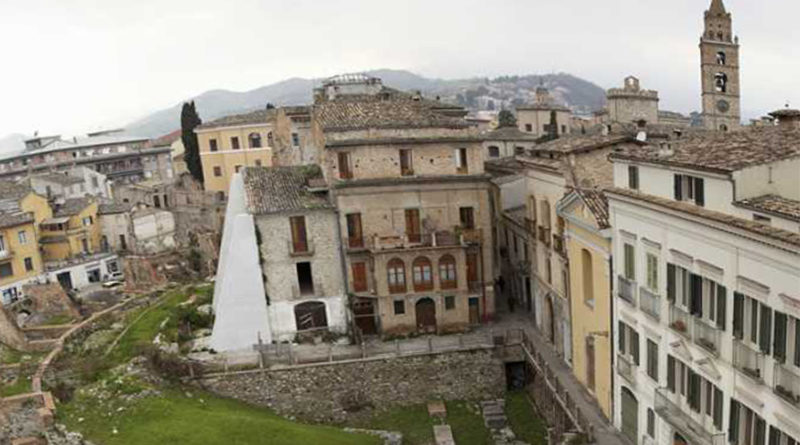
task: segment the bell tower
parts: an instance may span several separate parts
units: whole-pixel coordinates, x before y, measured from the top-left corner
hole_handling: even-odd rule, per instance
[[[727,131],[737,129],[741,123],[740,100],[740,65],[738,37],[733,35],[731,14],[727,12],[722,0],[712,0],[710,7],[704,14],[705,30],[700,40],[703,119],[704,125],[708,130]]]

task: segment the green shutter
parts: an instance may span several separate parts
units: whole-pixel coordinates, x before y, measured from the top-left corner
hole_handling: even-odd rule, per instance
[[[740,340],[744,339],[744,309],[745,299],[743,294],[734,291],[734,303],[733,326],[733,333],[734,337]]]
[[[739,420],[740,406],[738,402],[731,397],[729,425],[729,442],[733,444],[738,443],[739,431]]]
[[[618,335],[619,343],[619,353],[623,355],[625,355],[626,350],[625,339],[626,329],[626,325],[622,322],[620,320],[619,325],[619,331]]]
[[[759,343],[761,351],[768,355],[770,354],[771,344],[771,327],[772,311],[768,306],[761,305],[760,314],[761,312],[760,327],[760,333]]]
[[[670,392],[674,393],[676,392],[675,359],[672,355],[668,355],[667,366],[667,386]]]
[[[725,331],[726,327],[726,287],[717,285],[717,326],[721,331]]]
[[[631,331],[632,354],[635,365],[638,366],[640,365],[640,346],[639,335],[636,331],[632,330]]]
[[[722,430],[723,426],[723,394],[721,390],[714,385],[713,418],[715,427],[719,430]]]
[[[690,287],[690,295],[691,313],[701,318],[703,313],[702,302],[702,283],[703,281],[701,276],[695,274],[691,274],[690,277],[691,286]]]
[[[676,299],[676,266],[668,263],[667,266],[667,300],[674,303]]]
[[[773,355],[776,360],[781,363],[785,363],[786,359],[787,339],[787,315],[777,311],[775,313],[774,335],[773,344]]]

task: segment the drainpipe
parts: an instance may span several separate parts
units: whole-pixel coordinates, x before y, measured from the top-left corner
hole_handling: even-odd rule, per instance
[[[348,291],[349,285],[346,263],[345,249],[342,240],[342,228],[340,218],[340,212],[337,205],[335,208],[334,213],[336,221],[336,234],[339,245],[339,252],[341,272],[343,281],[343,287],[344,295],[347,299],[347,305],[349,308],[349,313],[345,316],[349,319],[350,329],[354,335],[356,331],[355,321],[353,317],[354,303],[353,299],[350,296]],[[333,197],[333,201],[336,202],[336,197],[334,193]]]
[[[614,317],[614,294],[613,255],[609,255],[608,265],[609,275],[609,292],[610,324],[609,328],[610,356],[610,361],[612,368],[610,375],[611,379],[610,411],[611,422],[613,425],[615,412],[615,367],[614,365],[615,351],[614,351],[616,343],[614,339],[615,328]]]
[[[488,311],[486,297],[486,283],[483,282],[484,276],[484,272],[483,247],[484,249],[483,241],[482,230],[481,232],[479,252],[479,277],[481,278],[482,286],[482,299],[484,310],[483,319],[484,317],[484,324],[488,323]]]

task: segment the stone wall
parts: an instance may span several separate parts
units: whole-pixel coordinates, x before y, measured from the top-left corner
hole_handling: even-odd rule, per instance
[[[505,390],[505,375],[503,362],[491,350],[472,351],[367,361],[318,365],[292,369],[242,373],[207,379],[201,383],[215,393],[272,409],[282,415],[291,415],[307,421],[338,422],[359,411],[420,404],[434,399],[455,400],[470,400],[502,397]]]

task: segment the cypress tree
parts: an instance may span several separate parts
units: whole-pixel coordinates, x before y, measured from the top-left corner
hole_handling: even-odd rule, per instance
[[[181,129],[182,133],[181,137],[185,152],[185,160],[187,168],[194,179],[202,183],[204,180],[202,167],[199,150],[198,136],[194,133],[194,129],[202,123],[201,119],[197,113],[194,101],[183,104],[181,115]]]

